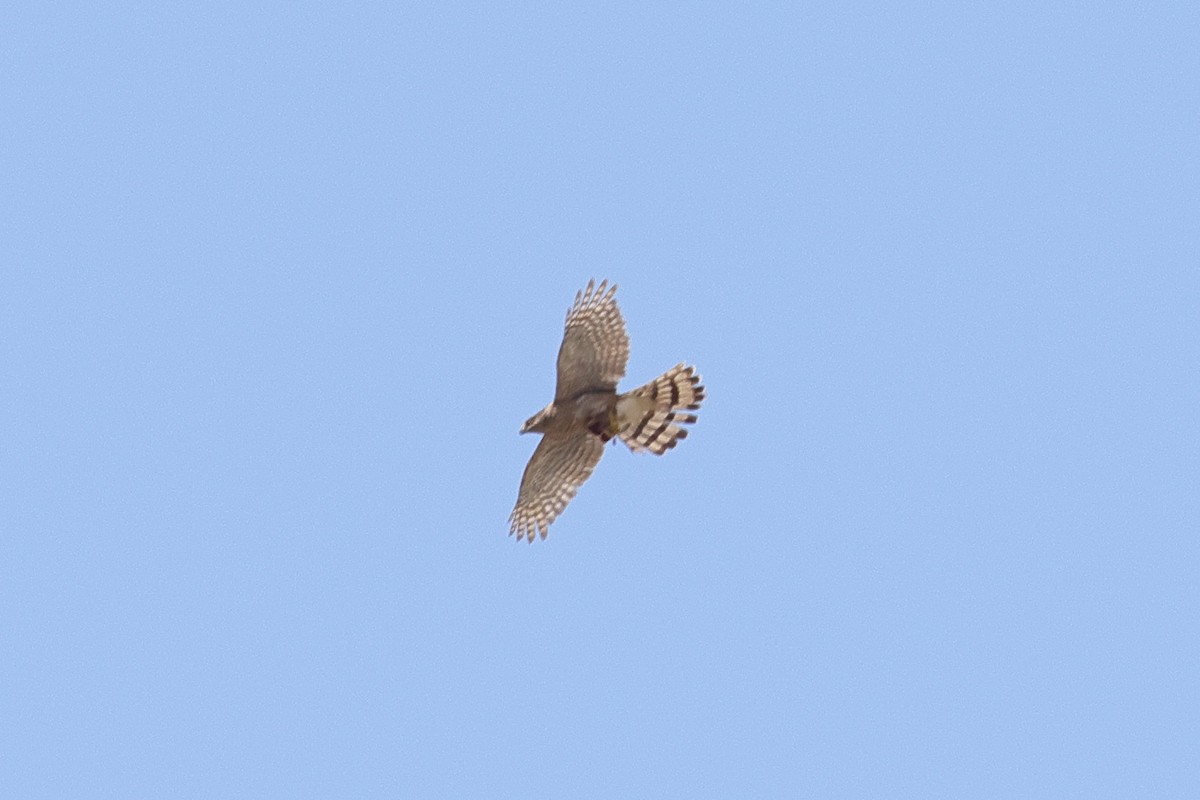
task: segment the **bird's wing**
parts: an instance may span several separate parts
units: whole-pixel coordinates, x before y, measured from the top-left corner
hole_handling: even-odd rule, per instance
[[[549,525],[557,518],[590,475],[603,454],[604,446],[600,439],[584,428],[572,431],[556,431],[545,434],[535,450],[524,471],[516,504],[510,517],[510,534],[533,541],[536,534],[545,539]]]
[[[629,356],[629,339],[625,324],[614,297],[617,285],[609,287],[606,280],[596,287],[594,281],[589,281],[587,288],[577,294],[575,302],[567,313],[564,336],[558,356],[555,401],[570,399],[585,391],[615,391],[618,381],[624,376]]]

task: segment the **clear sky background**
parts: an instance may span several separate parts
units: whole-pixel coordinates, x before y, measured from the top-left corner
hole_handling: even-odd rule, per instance
[[[1016,798],[1195,797],[1200,793],[1200,13],[1195,4],[858,4],[475,4],[17,3],[0,24],[0,795],[13,798],[822,797]],[[630,387],[685,359],[701,369],[710,393],[690,438],[662,459],[613,447],[543,543],[516,543],[505,522],[536,439],[516,432],[550,398],[564,312],[590,277],[614,279],[631,334]]]

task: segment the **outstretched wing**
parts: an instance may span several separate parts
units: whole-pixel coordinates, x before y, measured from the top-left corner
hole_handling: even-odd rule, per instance
[[[552,432],[545,434],[535,450],[524,472],[517,501],[510,518],[510,535],[515,533],[518,539],[527,538],[531,543],[537,534],[546,539],[549,525],[556,519],[590,475],[603,454],[604,446],[600,439],[585,429],[567,432]]]
[[[629,355],[629,339],[624,322],[614,297],[617,286],[603,281],[598,288],[590,280],[587,288],[577,294],[575,302],[567,313],[564,337],[558,356],[555,402],[572,398],[587,390],[605,390],[615,392],[618,381],[624,376]]]

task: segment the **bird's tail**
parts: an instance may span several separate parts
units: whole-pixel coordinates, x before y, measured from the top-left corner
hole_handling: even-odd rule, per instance
[[[679,440],[686,438],[688,431],[680,425],[696,423],[697,415],[686,412],[698,410],[705,396],[705,390],[701,383],[701,376],[695,373],[695,368],[681,363],[650,382],[621,396],[617,404],[617,434],[634,452],[647,451],[660,455],[675,446]]]

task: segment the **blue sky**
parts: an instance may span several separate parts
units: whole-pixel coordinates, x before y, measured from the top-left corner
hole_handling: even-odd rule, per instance
[[[1046,797],[1194,797],[1200,788],[1200,571],[1200,82],[1200,15],[1193,4],[835,4],[426,4],[26,4],[7,10],[0,41],[0,353],[5,383],[0,399],[0,793],[10,797]],[[632,338],[631,386],[684,359],[699,366],[710,392],[692,437],[661,459],[612,448],[544,543],[517,544],[505,523],[535,439],[516,432],[549,398],[564,311],[590,277],[615,279]]]

